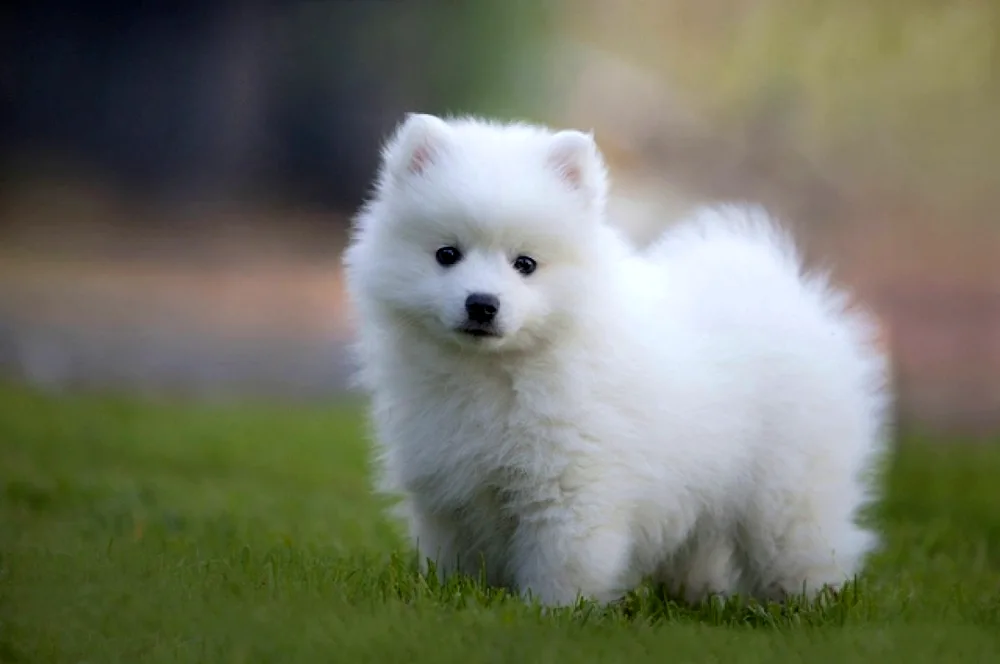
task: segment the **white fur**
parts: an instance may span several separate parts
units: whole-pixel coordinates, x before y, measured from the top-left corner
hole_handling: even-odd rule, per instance
[[[876,496],[878,463],[886,448],[890,399],[887,362],[874,343],[874,326],[821,276],[803,274],[793,245],[757,207],[705,207],[642,253],[629,246],[603,219],[608,176],[590,135],[466,119],[447,120],[417,115],[409,117],[388,144],[374,196],[361,212],[345,260],[350,295],[358,313],[360,381],[371,394],[383,491],[401,497],[401,513],[422,556],[437,559],[440,570],[477,574],[484,563],[489,582],[512,587],[553,605],[572,603],[581,594],[604,602],[618,597],[649,575],[696,600],[710,593],[747,593],[770,599],[839,585],[859,572],[878,537],[855,523],[858,509]],[[472,339],[453,330],[463,320],[465,296],[474,290],[499,296],[501,339]],[[466,257],[450,269],[439,266],[433,255],[443,245],[459,246]],[[521,253],[537,259],[538,271],[525,277],[510,266]]]

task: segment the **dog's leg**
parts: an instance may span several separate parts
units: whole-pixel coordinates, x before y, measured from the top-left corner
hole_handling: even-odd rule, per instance
[[[805,595],[812,598],[824,588],[836,589],[861,571],[868,554],[878,544],[875,533],[856,525],[850,503],[838,501],[837,497],[824,501],[815,496],[804,496],[798,503],[800,508],[793,517],[782,521],[774,516],[769,523],[760,523],[752,530],[755,534],[749,550],[758,581],[757,594],[766,599],[781,600],[788,596]]]
[[[606,602],[619,598],[637,579],[628,578],[632,542],[626,522],[586,518],[587,511],[569,508],[551,512],[543,511],[521,519],[513,540],[512,559],[514,580],[521,593],[549,606],[570,606],[580,597]]]
[[[428,571],[429,563],[433,563],[439,574],[444,578],[461,569],[458,524],[440,514],[436,514],[413,505],[407,505],[405,511],[411,540],[419,558],[420,569],[425,575]]]

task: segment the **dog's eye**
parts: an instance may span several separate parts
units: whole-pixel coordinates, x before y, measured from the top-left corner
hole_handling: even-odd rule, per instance
[[[537,262],[531,257],[522,255],[517,257],[513,263],[514,269],[526,276],[532,274],[537,268]]]
[[[449,246],[439,248],[436,252],[435,257],[438,263],[443,266],[449,267],[459,262],[462,258],[462,254],[457,248]]]

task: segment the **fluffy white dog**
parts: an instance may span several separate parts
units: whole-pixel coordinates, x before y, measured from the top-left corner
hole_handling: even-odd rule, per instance
[[[580,595],[609,602],[650,576],[695,601],[710,593],[776,598],[838,586],[858,573],[879,538],[857,523],[858,510],[877,495],[879,461],[887,449],[890,402],[887,361],[875,342],[876,326],[821,276],[803,274],[794,246],[757,207],[703,208],[644,252],[631,247],[604,219],[607,176],[599,150],[588,133],[411,114],[387,144],[374,195],[357,217],[354,237],[344,257],[349,290],[358,315],[361,382],[371,395],[383,491],[401,497],[400,509],[422,558],[436,559],[439,571],[478,574],[484,565],[489,582],[527,592],[549,606],[573,603]]]

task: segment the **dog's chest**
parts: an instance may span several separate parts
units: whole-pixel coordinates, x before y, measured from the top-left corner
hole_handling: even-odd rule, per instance
[[[546,485],[557,483],[567,464],[567,449],[573,436],[566,423],[539,410],[540,402],[522,398],[509,391],[473,389],[426,395],[426,401],[412,400],[400,406],[408,412],[399,419],[395,438],[399,443],[397,450],[408,487],[454,508],[469,509],[473,504],[503,511],[515,510],[518,504],[545,490]]]

